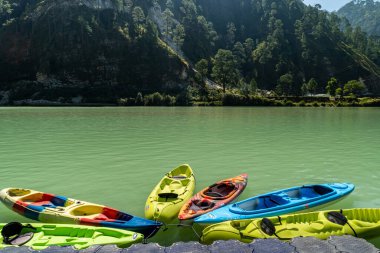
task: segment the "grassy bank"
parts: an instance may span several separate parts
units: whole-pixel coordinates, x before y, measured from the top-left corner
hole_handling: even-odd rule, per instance
[[[354,97],[342,97],[338,98],[325,96],[321,97],[313,96],[307,96],[303,97],[299,96],[291,96],[287,97],[281,96],[240,95],[241,94],[226,92],[226,93],[208,97],[194,96],[191,94],[186,93],[175,97],[169,95],[157,93],[143,96],[140,94],[135,98],[118,99],[118,105],[123,106],[271,106],[300,107],[376,107],[380,106],[380,97],[364,97],[360,98]]]
[[[342,97],[338,98],[325,96],[321,97],[313,96],[290,96],[286,97],[282,96],[243,95],[235,93],[220,93],[214,96],[204,96],[194,95],[188,92],[184,92],[175,96],[167,94],[161,94],[157,92],[152,94],[143,95],[139,92],[136,97],[112,99],[101,101],[88,100],[80,97],[68,99],[51,100],[39,99],[10,100],[6,103],[0,103],[3,106],[91,106],[179,106],[253,106],[286,107],[380,107],[380,97]]]

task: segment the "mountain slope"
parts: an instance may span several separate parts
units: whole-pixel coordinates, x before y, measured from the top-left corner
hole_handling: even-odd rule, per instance
[[[372,0],[354,0],[344,6],[338,10],[337,14],[342,17],[344,17],[348,19],[352,26],[359,26],[364,31],[371,35],[380,36],[380,2],[376,2]]]
[[[115,102],[118,98],[135,97],[137,93],[148,94],[158,92],[174,95],[192,90],[192,95],[208,99],[212,95],[205,85],[207,78],[228,89],[246,90],[253,85],[261,89],[272,90],[285,95],[301,95],[301,87],[310,80],[315,80],[317,85],[313,88],[314,92],[324,92],[329,78],[336,77],[341,83],[360,78],[364,80],[372,93],[380,93],[380,42],[368,37],[363,32],[354,29],[336,15],[305,5],[298,0],[86,0],[2,0],[0,5],[0,95],[8,91],[10,101],[26,99],[46,99],[70,102],[73,97],[82,96],[86,102]],[[191,71],[195,65],[197,72]]]
[[[100,6],[96,5],[97,1],[63,0],[65,1],[22,1],[11,14],[16,16],[0,29],[0,40],[5,42],[0,44],[0,82],[6,83],[24,80],[37,80],[42,82],[31,84],[38,87],[29,90],[28,97],[38,92],[36,99],[49,96],[43,92],[51,92],[53,87],[58,96],[69,96],[86,95],[96,102],[102,102],[115,101],[115,97],[134,95],[138,92],[150,93],[163,90],[168,83],[174,83],[172,92],[176,93],[184,88],[180,86],[182,73],[187,71],[187,66],[162,43],[158,39],[154,25],[147,22],[143,9],[139,7],[133,7],[128,10],[119,10],[113,1],[102,1]],[[13,99],[22,99],[17,97]]]

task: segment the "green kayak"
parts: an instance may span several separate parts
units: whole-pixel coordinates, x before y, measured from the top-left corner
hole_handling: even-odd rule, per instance
[[[45,224],[41,223],[29,224],[23,224],[16,222],[12,222],[7,224],[0,224],[2,244],[0,244],[0,250],[6,247],[19,246],[23,246],[30,247],[36,250],[41,250],[51,246],[72,246],[77,249],[83,249],[93,245],[103,245],[112,244],[122,248],[127,247],[135,243],[141,242],[143,239],[143,235],[141,234],[124,230],[109,228],[75,225],[53,224]]]
[[[281,240],[290,240],[296,237],[315,237],[321,239],[326,239],[332,236],[351,235],[368,239],[378,236],[380,233],[380,209],[375,208],[371,209],[357,208],[359,209],[349,209],[343,210],[325,211],[278,216],[269,218],[264,218],[229,221],[216,224],[207,227],[203,230],[201,240],[203,243],[210,244],[217,240],[237,240],[248,243],[257,238],[277,238]]]

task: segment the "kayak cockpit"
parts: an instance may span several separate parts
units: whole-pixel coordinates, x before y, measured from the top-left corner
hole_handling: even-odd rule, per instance
[[[285,204],[289,203],[289,201],[277,195],[271,195],[267,196],[264,196],[256,198],[250,201],[244,202],[240,204],[236,204],[235,207],[240,209],[244,211],[256,211],[265,210],[279,206],[287,205]]]
[[[209,188],[202,192],[201,193],[202,196],[207,198],[216,199],[225,199],[230,197],[238,190],[236,186],[234,184],[230,183],[221,183],[219,184],[215,184],[209,187]]]
[[[28,195],[32,193],[32,191],[28,189],[20,189],[16,188],[14,189],[9,189],[7,192],[7,194],[11,197],[22,197]]]
[[[56,196],[56,195],[39,192],[35,192],[27,195],[23,197],[19,198],[18,203],[19,203],[26,206],[31,209],[38,210],[36,211],[41,211],[46,208],[50,208],[54,209],[57,208],[59,209],[64,208],[70,206],[74,204],[74,202],[65,197],[61,196]]]
[[[250,214],[273,211],[279,209],[288,208],[293,206],[300,205],[313,202],[320,199],[331,195],[335,192],[332,188],[320,185],[314,185],[310,186],[304,186],[296,188],[292,188],[286,191],[282,191],[260,196],[243,201],[235,204],[231,206],[230,210],[231,212],[244,214],[248,213]]]
[[[94,205],[84,204],[86,205],[81,205],[77,207],[76,207],[70,211],[70,214],[78,218],[85,218],[86,220],[105,221],[115,222],[115,220],[123,221],[123,222],[131,220],[134,217],[132,216],[114,209],[98,205]]]
[[[159,202],[170,202],[174,201],[178,199],[180,195],[184,194],[187,190],[188,189],[186,187],[190,184],[191,180],[187,178],[181,180],[169,178],[166,178],[162,180],[162,181],[157,192],[156,201]]]
[[[177,200],[178,196],[178,194],[169,192],[170,193],[160,193],[159,192],[157,201],[160,202],[169,202],[175,200]]]
[[[168,173],[167,176],[170,178],[178,180],[186,179],[191,177],[193,173],[191,169],[188,165],[183,165],[181,166],[180,166]]]
[[[305,198],[309,199],[317,197],[331,195],[329,194],[335,192],[332,188],[320,185],[314,185],[312,186],[304,186],[297,189],[287,191],[284,193],[290,197],[288,198],[299,199]]]

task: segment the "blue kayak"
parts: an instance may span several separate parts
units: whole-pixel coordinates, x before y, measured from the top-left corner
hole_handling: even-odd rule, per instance
[[[255,218],[275,216],[302,211],[309,208],[321,207],[321,205],[330,204],[334,201],[341,199],[346,196],[354,190],[355,186],[349,183],[335,183],[331,184],[305,185],[303,186],[280,190],[265,194],[256,196],[236,203],[225,206],[206,214],[200,216],[194,220],[197,223],[215,223],[230,220],[250,219]]]

